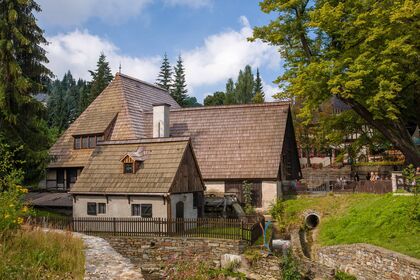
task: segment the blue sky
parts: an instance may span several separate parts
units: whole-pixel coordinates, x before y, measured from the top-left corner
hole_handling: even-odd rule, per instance
[[[281,72],[281,59],[276,47],[260,42],[251,43],[246,40],[252,33],[252,27],[267,24],[273,15],[266,15],[259,10],[258,1],[252,0],[71,0],[37,0],[44,12],[37,15],[40,25],[45,31],[45,35],[50,44],[46,47],[50,61],[49,67],[60,78],[66,70],[71,70],[75,77],[90,79],[88,69],[94,69],[100,52],[104,52],[107,56],[114,73],[122,63],[122,72],[153,83],[158,73],[163,53],[167,52],[173,66],[177,56],[181,54],[185,62],[187,83],[190,95],[195,96],[201,102],[206,95],[218,90],[223,90],[227,79],[231,77],[235,79],[240,69],[249,64],[255,69],[259,67],[264,83],[267,99],[277,91],[277,86],[271,83]]]

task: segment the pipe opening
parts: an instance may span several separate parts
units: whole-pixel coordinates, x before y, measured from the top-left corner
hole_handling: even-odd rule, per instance
[[[306,216],[305,220],[305,224],[308,228],[312,229],[318,226],[319,222],[319,216],[316,214],[310,214]]]

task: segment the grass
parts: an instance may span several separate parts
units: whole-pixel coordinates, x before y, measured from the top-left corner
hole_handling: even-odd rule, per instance
[[[63,217],[68,217],[64,215],[59,213],[46,210],[42,210],[34,208],[32,208],[31,212],[31,216],[34,217],[58,217],[56,218]]]
[[[285,228],[300,226],[303,224],[303,213],[308,210],[313,210],[321,213],[321,222],[319,228],[318,242],[323,246],[340,244],[367,243],[379,246],[418,258],[420,258],[420,212],[419,207],[415,211],[414,204],[416,197],[386,195],[364,194],[353,194],[336,196],[331,195],[323,197],[300,197],[296,199],[284,201],[282,207],[276,205],[274,208],[281,208],[280,220],[280,224]]]
[[[38,230],[20,230],[0,240],[0,279],[8,280],[29,279],[83,279],[84,273],[84,265],[85,261],[83,253],[83,241],[73,238],[69,235],[49,232],[48,233]]]

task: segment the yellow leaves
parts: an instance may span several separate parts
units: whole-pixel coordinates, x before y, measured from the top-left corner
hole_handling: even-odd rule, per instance
[[[16,21],[18,17],[17,11],[13,9],[9,10],[8,16],[8,20],[12,23],[16,22]]]

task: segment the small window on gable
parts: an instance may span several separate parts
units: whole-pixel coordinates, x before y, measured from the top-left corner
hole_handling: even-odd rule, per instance
[[[135,173],[132,171],[134,171],[133,167],[133,163],[124,163],[123,170],[124,174]]]

